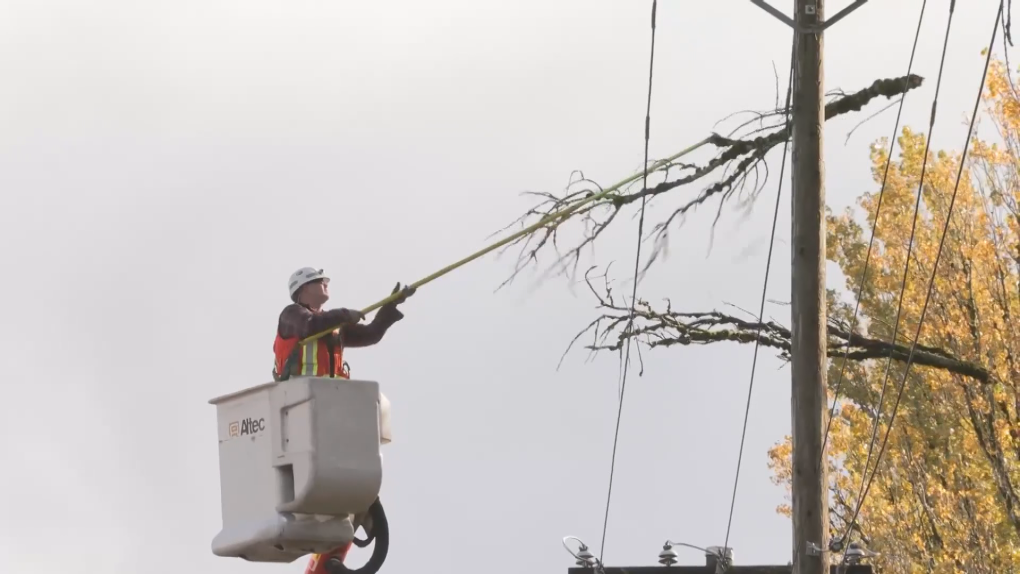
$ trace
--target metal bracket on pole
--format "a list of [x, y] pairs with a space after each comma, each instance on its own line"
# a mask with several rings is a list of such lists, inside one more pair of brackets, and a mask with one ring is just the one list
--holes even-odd
[[[751, 2], [800, 33], [817, 33], [825, 30], [867, 2], [869, 0], [857, 0], [824, 22], [805, 26], [799, 25], [793, 20], [769, 4], [764, 0], [750, 0]], [[816, 8], [812, 5], [805, 8], [808, 14], [813, 15]]]
[[806, 553], [811, 556], [822, 556], [822, 551], [821, 547], [816, 544], [812, 542], [806, 542]]

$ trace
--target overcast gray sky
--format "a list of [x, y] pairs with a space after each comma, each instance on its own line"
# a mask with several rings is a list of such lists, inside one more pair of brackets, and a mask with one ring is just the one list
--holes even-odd
[[[300, 573], [306, 564], [266, 565], [215, 557], [209, 543], [221, 527], [214, 396], [268, 381], [276, 318], [287, 301], [286, 278], [299, 266], [323, 267], [334, 278], [330, 306], [363, 307], [387, 295], [396, 281], [413, 281], [477, 249], [528, 205], [522, 190], [560, 191], [575, 168], [605, 184], [641, 167], [651, 1], [559, 0], [388, 2], [280, 1], [0, 0], [0, 259], [4, 365], [0, 425], [8, 450], [0, 477], [0, 571], [15, 574], [65, 574], [69, 569], [111, 573]], [[378, 380], [394, 405], [394, 442], [385, 449], [384, 500], [393, 532], [386, 572], [563, 572], [572, 562], [559, 543], [569, 533], [599, 546], [617, 401], [617, 357], [571, 353], [558, 373], [555, 367], [568, 341], [595, 313], [591, 296], [562, 278], [492, 293], [509, 272], [513, 259], [488, 257], [429, 285], [404, 306], [407, 316], [378, 347], [348, 353], [355, 377]], [[628, 382], [605, 559], [609, 565], [652, 565], [665, 538], [709, 546], [723, 543], [753, 348], [720, 346], [645, 353], [646, 373]], [[747, 1], [660, 1], [651, 155], [662, 158], [708, 135], [714, 122], [736, 110], [770, 108], [775, 98], [774, 64], [785, 87], [790, 31]], [[728, 210], [708, 251], [713, 204], [673, 233], [670, 257], [641, 284], [639, 296], [698, 311], [734, 304], [756, 309], [780, 158], [775, 150], [770, 186], [749, 218]], [[766, 450], [789, 431], [789, 371], [767, 352], [760, 362], [731, 542], [738, 563], [787, 563], [791, 523], [774, 512], [785, 494], [769, 482]], [[852, 90], [905, 72], [920, 0], [875, 0], [827, 32], [826, 87]], [[998, 1], [971, 0], [957, 5], [934, 146], [961, 147]], [[891, 132], [895, 108], [862, 127], [844, 144], [847, 131], [886, 103], [829, 123], [825, 148], [829, 204], [840, 208], [873, 185], [867, 145]], [[928, 81], [908, 97], [904, 122], [921, 131], [927, 126], [949, 0], [931, 0], [915, 70]], [[582, 265], [617, 261], [618, 280], [631, 265], [635, 227], [625, 220]], [[784, 202], [769, 297], [789, 300], [789, 200]], [[772, 305], [765, 312], [786, 322], [788, 308]], [[684, 563], [701, 563], [697, 552], [681, 552]], [[829, 2], [830, 15], [850, 2]]]

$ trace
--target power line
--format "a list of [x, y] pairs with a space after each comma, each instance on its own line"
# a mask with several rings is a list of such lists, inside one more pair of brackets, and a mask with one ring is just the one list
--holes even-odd
[[[898, 131], [906, 96], [905, 92], [900, 100], [899, 107], [890, 142], [888, 155], [882, 182], [876, 205], [874, 221], [856, 296], [856, 301], [850, 327], [848, 333], [854, 333], [857, 325], [857, 319], [867, 274], [880, 214]], [[821, 455], [819, 465], [824, 464], [827, 441], [835, 411], [839, 398], [849, 353], [851, 338], [848, 338], [834, 392], [833, 402], [830, 408], [822, 443]], [[923, 0], [910, 58], [907, 69], [906, 75], [910, 76], [914, 61], [921, 31], [927, 0]]]
[[[934, 286], [934, 282], [948, 230], [965, 163], [966, 157], [980, 105], [986, 81], [994, 44], [1005, 5], [1005, 0], [1001, 0], [993, 27], [980, 86], [976, 98], [953, 190], [936, 257], [928, 284], [926, 295], [910, 350], [889, 423], [877, 457], [874, 471], [863, 487], [853, 515], [847, 526], [847, 534], [843, 537], [848, 539], [852, 526], [855, 522], [873, 482], [878, 473], [881, 459], [884, 454], [895, 420], [905, 387]], [[876, 429], [881, 412], [879, 408], [876, 415]], [[951, 0], [950, 24], [952, 19], [952, 10], [955, 0]], [[863, 472], [867, 476], [867, 463]], [[901, 291], [901, 301], [903, 296]]]
[[[912, 223], [911, 232], [908, 242], [905, 264], [901, 284], [896, 317], [891, 341], [897, 341], [904, 296], [912, 250], [927, 164], [928, 154], [936, 116], [938, 99], [939, 95], [955, 6], [955, 0], [951, 0], [940, 65], [931, 111], [929, 123], [929, 131], [924, 150]], [[865, 482], [878, 432], [878, 426], [886, 392], [887, 391], [892, 360], [892, 352], [890, 351], [884, 374], [882, 388], [876, 410], [876, 417], [865, 463], [861, 484], [861, 490], [865, 489]]]
[[[775, 235], [789, 144], [789, 136], [784, 142], [777, 193], [768, 252], [762, 289], [758, 319], [759, 323], [756, 337], [741, 436], [726, 533], [723, 546], [724, 552], [728, 549], [728, 543], [731, 531], [733, 517], [748, 423], [757, 361], [763, 324], [764, 307], [766, 300], [769, 275], [775, 239]], [[790, 60], [790, 73], [785, 105], [786, 119], [784, 130], [790, 131], [791, 121], [791, 102], [794, 73], [796, 41], [796, 31], [793, 39]]]
[[[896, 317], [891, 342], [897, 340], [905, 290], [920, 204], [921, 200], [929, 149], [936, 116], [938, 99], [951, 27], [955, 10], [955, 0], [951, 0], [938, 77], [930, 116], [928, 136], [926, 142], [920, 174], [910, 237], [908, 241], [908, 245]], [[865, 463], [862, 478], [861, 491], [865, 490], [865, 482], [879, 428], [879, 424], [885, 395], [887, 390], [892, 361], [892, 352], [890, 352], [883, 377], [883, 383], [876, 411], [876, 417]], [[859, 504], [854, 514], [854, 521], [860, 508]], [[848, 525], [854, 524], [852, 519]], [[849, 527], [846, 536], [849, 536]]]
[[[605, 542], [608, 525], [613, 482], [624, 396], [630, 361], [631, 336], [627, 336], [625, 355], [623, 359], [618, 409], [615, 428], [608, 489], [602, 537], [598, 562], [603, 563]], [[651, 10], [651, 42], [649, 64], [649, 72], [644, 135], [644, 162], [642, 186], [647, 190], [648, 163], [650, 132], [650, 114], [653, 80], [657, 10], [657, 0], [653, 0]], [[630, 314], [625, 333], [630, 333], [633, 326], [635, 311], [637, 286], [639, 275], [640, 258], [647, 196], [642, 194], [634, 269], [634, 273]]]

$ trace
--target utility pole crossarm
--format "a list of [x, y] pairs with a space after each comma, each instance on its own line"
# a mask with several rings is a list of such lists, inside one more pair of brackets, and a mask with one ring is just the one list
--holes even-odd
[[772, 6], [765, 0], [751, 0], [751, 2], [774, 17], [797, 31], [801, 33], [812, 33], [821, 32], [833, 25], [867, 2], [869, 0], [857, 0], [839, 12], [830, 19], [826, 21], [819, 20], [818, 22], [811, 24], [805, 24], [799, 23], [784, 14]]

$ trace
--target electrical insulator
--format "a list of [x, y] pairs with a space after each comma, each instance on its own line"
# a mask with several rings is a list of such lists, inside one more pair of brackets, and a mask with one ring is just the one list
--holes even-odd
[[587, 547], [582, 545], [578, 550], [576, 563], [577, 565], [586, 568], [592, 568], [596, 562], [595, 556], [589, 551]]
[[863, 558], [867, 555], [857, 542], [851, 542], [848, 546], [845, 556], [845, 559], [848, 564], [860, 564], [862, 558]]
[[670, 544], [665, 544], [662, 551], [659, 554], [658, 561], [661, 565], [668, 566], [676, 564], [677, 562], [678, 553], [674, 550]]

